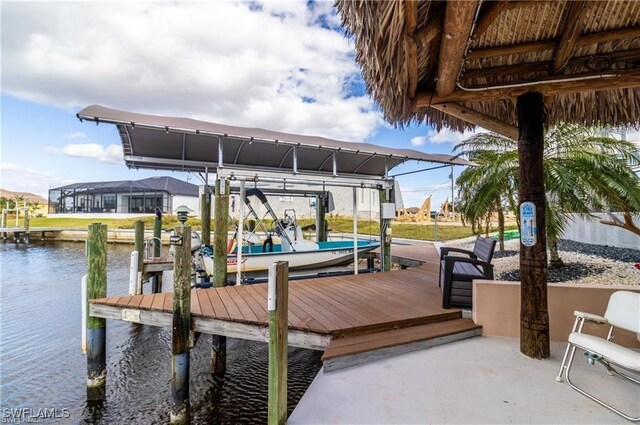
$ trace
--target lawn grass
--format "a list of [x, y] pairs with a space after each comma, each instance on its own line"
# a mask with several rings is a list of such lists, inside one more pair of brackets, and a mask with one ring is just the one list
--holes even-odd
[[[87, 229], [88, 225], [95, 222], [100, 222], [107, 225], [109, 229], [133, 229], [135, 220], [143, 220], [147, 229], [152, 228], [155, 217], [148, 216], [140, 218], [115, 219], [59, 218], [35, 217], [30, 220], [30, 227], [53, 227], [67, 229]], [[398, 238], [425, 240], [431, 241], [435, 240], [434, 224], [424, 224], [393, 222], [392, 227], [392, 236]], [[474, 236], [470, 226], [439, 225], [437, 229], [437, 240], [451, 240]], [[335, 216], [327, 218], [330, 231], [334, 233], [353, 233], [353, 222], [351, 217], [340, 217]], [[363, 235], [379, 235], [379, 221], [359, 219], [358, 224], [358, 234]], [[163, 218], [163, 229], [168, 230], [180, 224], [174, 216], [166, 215]], [[195, 230], [201, 230], [201, 222], [199, 218], [191, 218], [186, 222]], [[299, 219], [299, 224], [303, 226], [315, 223], [315, 219]], [[265, 226], [271, 229], [271, 220], [265, 220]], [[506, 227], [507, 230], [517, 229], [516, 225]], [[228, 230], [235, 230], [233, 223]], [[492, 233], [498, 229], [491, 228]]]

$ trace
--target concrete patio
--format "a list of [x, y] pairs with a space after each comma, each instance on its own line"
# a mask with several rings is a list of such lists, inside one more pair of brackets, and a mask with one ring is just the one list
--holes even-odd
[[[565, 382], [558, 384], [555, 380], [566, 344], [552, 342], [550, 360], [541, 361], [529, 359], [520, 353], [518, 339], [482, 336], [398, 356], [347, 369], [326, 373], [320, 372], [289, 418], [288, 424], [423, 423], [484, 423], [488, 424], [519, 423], [629, 424], [629, 422], [576, 392]], [[625, 411], [637, 415], [640, 411], [640, 387], [618, 377], [609, 377], [602, 366], [588, 366], [579, 350], [572, 371], [573, 382], [586, 388]]]

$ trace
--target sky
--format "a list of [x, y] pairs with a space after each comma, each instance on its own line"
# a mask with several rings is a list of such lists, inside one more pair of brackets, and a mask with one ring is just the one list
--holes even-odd
[[[79, 122], [75, 114], [85, 106], [96, 104], [141, 113], [186, 117], [231, 125], [329, 137], [334, 139], [450, 154], [454, 145], [475, 133], [438, 132], [422, 124], [398, 130], [385, 123], [379, 108], [366, 92], [355, 58], [353, 41], [346, 37], [331, 2], [285, 1], [215, 2], [0, 2], [1, 43], [1, 131], [0, 188], [46, 195], [49, 188], [76, 182], [140, 179], [154, 175], [170, 175], [199, 184], [197, 177], [185, 174], [126, 169], [116, 126]], [[436, 209], [451, 193], [450, 168], [399, 177], [405, 206], [419, 206], [428, 195], [432, 195], [432, 209]], [[391, 174], [422, 167], [398, 166]], [[463, 170], [455, 167], [454, 178]]]

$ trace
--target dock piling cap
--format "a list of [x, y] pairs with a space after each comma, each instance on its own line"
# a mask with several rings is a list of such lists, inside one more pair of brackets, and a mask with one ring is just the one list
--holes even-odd
[[184, 205], [180, 205], [174, 209], [179, 221], [183, 224], [186, 222], [188, 217], [190, 213], [194, 213], [194, 211], [188, 207]]

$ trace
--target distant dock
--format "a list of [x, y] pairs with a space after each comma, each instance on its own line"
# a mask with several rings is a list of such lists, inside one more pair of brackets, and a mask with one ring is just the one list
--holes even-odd
[[40, 239], [44, 240], [46, 233], [58, 233], [65, 230], [61, 228], [51, 227], [0, 227], [0, 234], [3, 241], [10, 239], [10, 235], [13, 235], [12, 239], [17, 242], [28, 242], [31, 238], [32, 235], [40, 234]]

